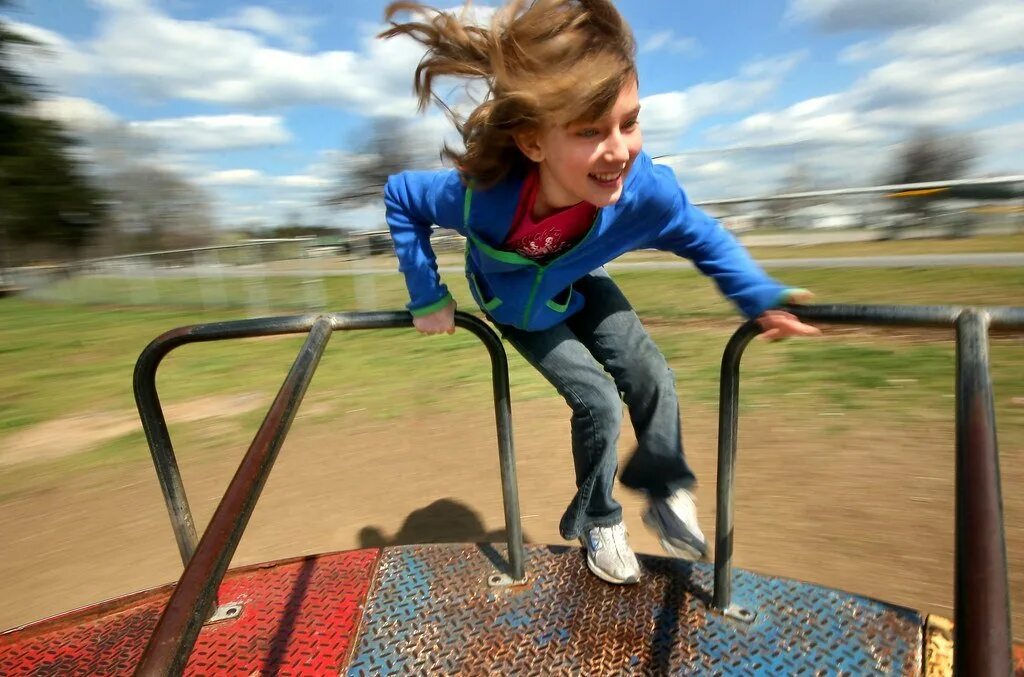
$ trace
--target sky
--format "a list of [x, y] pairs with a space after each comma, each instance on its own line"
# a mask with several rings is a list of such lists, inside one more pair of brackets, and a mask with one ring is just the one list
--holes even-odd
[[[817, 187], [872, 185], [883, 180], [897, 146], [921, 126], [970, 137], [979, 153], [972, 175], [1024, 174], [1024, 0], [620, 0], [616, 3], [636, 35], [645, 149], [673, 167], [691, 198], [695, 201], [772, 193], [798, 173]], [[384, 1], [363, 0], [23, 0], [3, 18], [44, 47], [19, 51], [18, 63], [47, 87], [37, 112], [61, 121], [90, 144], [110, 143], [110, 130], [140, 140], [142, 160], [177, 172], [207, 190], [221, 225], [276, 225], [290, 217], [311, 224], [382, 228], [382, 205], [338, 213], [321, 207], [324, 194], [360, 147], [375, 116], [407, 117], [421, 142], [437, 148], [451, 127], [436, 110], [416, 115], [411, 76], [423, 52], [410, 40], [375, 40], [383, 26]], [[476, 12], [485, 17], [488, 3], [476, 2]]]

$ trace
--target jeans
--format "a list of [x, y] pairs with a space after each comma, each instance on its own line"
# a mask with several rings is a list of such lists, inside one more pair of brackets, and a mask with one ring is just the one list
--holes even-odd
[[503, 335], [560, 393], [571, 409], [571, 436], [577, 491], [560, 521], [559, 530], [564, 539], [576, 539], [595, 526], [610, 526], [622, 520], [622, 506], [611, 496], [618, 465], [617, 446], [625, 401], [638, 442], [619, 479], [627, 487], [660, 496], [697, 484], [683, 454], [678, 402], [673, 373], [622, 292], [603, 269], [598, 269], [574, 284], [574, 289], [587, 299], [583, 309], [563, 323], [542, 331], [526, 331], [505, 325], [498, 325]]

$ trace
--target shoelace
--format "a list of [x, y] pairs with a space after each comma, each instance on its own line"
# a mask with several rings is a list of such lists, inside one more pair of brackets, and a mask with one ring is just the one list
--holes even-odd
[[630, 551], [627, 541], [627, 533], [624, 524], [620, 523], [610, 527], [610, 539], [616, 555], [620, 560], [624, 562], [626, 558], [626, 554]]

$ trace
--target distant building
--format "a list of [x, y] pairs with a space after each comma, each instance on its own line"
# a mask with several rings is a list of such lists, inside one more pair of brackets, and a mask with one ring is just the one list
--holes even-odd
[[797, 229], [843, 229], [856, 228], [862, 226], [862, 215], [851, 211], [851, 206], [830, 202], [826, 202], [793, 209], [787, 215], [787, 224], [791, 227]]

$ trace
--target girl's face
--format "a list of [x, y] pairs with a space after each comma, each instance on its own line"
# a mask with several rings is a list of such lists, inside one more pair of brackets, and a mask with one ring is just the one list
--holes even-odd
[[534, 211], [535, 217], [542, 217], [556, 209], [585, 201], [599, 207], [614, 204], [621, 195], [625, 179], [634, 160], [642, 147], [642, 136], [637, 119], [640, 109], [636, 79], [630, 79], [621, 91], [612, 109], [599, 120], [546, 127], [532, 134], [526, 134], [517, 139], [521, 150], [540, 167], [540, 189]]

